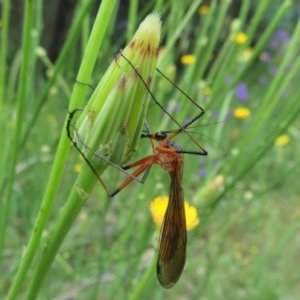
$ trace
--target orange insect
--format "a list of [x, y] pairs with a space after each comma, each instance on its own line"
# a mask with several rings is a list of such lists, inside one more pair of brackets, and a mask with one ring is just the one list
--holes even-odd
[[[171, 184], [170, 182], [169, 200], [161, 231], [157, 267], [157, 276], [160, 283], [163, 287], [168, 288], [172, 287], [178, 280], [183, 270], [185, 262], [187, 237], [184, 203], [184, 196], [182, 184], [184, 154], [208, 155], [202, 147], [200, 152], [194, 151], [184, 151], [171, 140], [179, 133], [187, 128], [185, 126], [169, 136], [166, 131], [160, 131], [154, 134], [142, 134], [141, 138], [149, 138], [153, 149], [153, 154], [139, 160], [122, 168], [125, 170], [138, 167], [132, 174], [132, 177], [128, 177], [116, 190], [112, 195], [113, 196], [123, 189], [137, 177], [142, 174], [147, 174], [153, 164], [158, 164], [164, 170], [170, 174]], [[154, 141], [158, 142], [157, 146], [154, 145]], [[192, 124], [189, 121], [188, 125]]]

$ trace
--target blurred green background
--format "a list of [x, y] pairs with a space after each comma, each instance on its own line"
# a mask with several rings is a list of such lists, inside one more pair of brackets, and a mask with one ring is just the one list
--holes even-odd
[[[149, 209], [150, 203], [155, 197], [167, 195], [169, 190], [169, 175], [154, 165], [144, 184], [133, 183], [113, 198], [107, 197], [101, 186], [96, 186], [93, 193], [68, 233], [40, 289], [38, 299], [297, 299], [300, 292], [300, 275], [297, 265], [300, 247], [299, 164], [299, 136], [300, 94], [298, 90], [300, 70], [300, 1], [134, 1], [119, 2], [114, 6], [93, 73], [91, 87], [96, 86], [110, 63], [131, 38], [140, 23], [149, 12], [156, 11], [161, 15], [163, 26], [159, 69], [176, 84], [172, 84], [156, 73], [151, 89], [157, 100], [182, 124], [197, 112], [192, 103], [180, 92], [179, 87], [203, 107], [206, 114], [190, 128], [191, 135], [209, 152], [207, 157], [185, 154], [184, 177], [185, 199], [197, 208], [201, 223], [188, 234], [187, 259], [185, 269], [178, 283], [170, 290], [163, 289], [159, 284], [154, 273], [147, 280], [143, 279], [156, 253], [159, 232], [152, 220]], [[7, 1], [1, 2], [0, 112], [2, 149], [0, 158], [1, 208], [1, 260], [0, 295], [6, 296], [14, 280], [23, 252], [31, 235], [46, 188], [61, 132], [65, 132], [64, 124], [71, 93], [92, 26], [99, 8], [99, 1]], [[72, 147], [66, 167], [62, 164], [63, 174], [58, 192], [53, 195], [55, 201], [36, 254], [15, 299], [24, 299], [29, 284], [60, 211], [70, 192], [82, 163], [76, 150]], [[178, 129], [175, 123], [150, 99], [147, 120], [152, 132]], [[110, 166], [102, 177], [112, 191], [124, 179], [124, 174]], [[180, 134], [175, 141], [185, 150], [197, 150], [185, 134]], [[133, 161], [152, 153], [148, 140], [143, 140]], [[88, 88], [86, 99], [80, 99], [85, 104], [93, 88]], [[24, 45], [26, 30], [30, 37]]]

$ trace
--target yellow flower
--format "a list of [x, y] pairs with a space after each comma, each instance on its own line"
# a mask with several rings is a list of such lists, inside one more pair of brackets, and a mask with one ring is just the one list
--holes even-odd
[[196, 57], [194, 55], [190, 54], [185, 54], [187, 55], [182, 55], [180, 59], [181, 63], [184, 65], [189, 65], [195, 63], [196, 59]]
[[236, 34], [234, 38], [235, 42], [238, 44], [244, 44], [247, 40], [247, 35], [245, 33], [241, 32], [237, 34]]
[[253, 53], [253, 48], [249, 47], [244, 51], [243, 56], [244, 61], [248, 61], [251, 57]]
[[286, 134], [278, 136], [275, 140], [275, 145], [278, 146], [282, 146], [287, 145], [290, 141], [290, 137], [287, 135]]
[[209, 13], [210, 11], [210, 7], [207, 5], [201, 5], [198, 10], [198, 12], [200, 15], [204, 15]]
[[[168, 205], [169, 197], [167, 196], [163, 196], [161, 197], [157, 197], [151, 201], [150, 206], [150, 210], [153, 220], [156, 225], [160, 227], [162, 225], [167, 207]], [[200, 222], [198, 216], [196, 208], [186, 201], [184, 203], [186, 222], [187, 229], [188, 231], [194, 229], [199, 223]]]
[[247, 118], [251, 115], [251, 111], [248, 108], [242, 107], [238, 108], [236, 108], [233, 113], [236, 118], [239, 119], [243, 119]]
[[244, 256], [242, 252], [237, 250], [237, 251], [234, 252], [234, 256], [236, 260], [241, 261], [242, 260]]
[[203, 90], [203, 94], [206, 96], [207, 96], [211, 95], [212, 91], [210, 87], [209, 86], [205, 86]]
[[76, 173], [79, 173], [80, 172], [82, 168], [82, 164], [78, 163], [74, 165], [74, 168], [73, 168]]

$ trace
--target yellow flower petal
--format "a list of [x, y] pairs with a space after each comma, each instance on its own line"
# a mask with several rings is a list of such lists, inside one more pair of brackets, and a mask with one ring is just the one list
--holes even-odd
[[187, 202], [186, 203], [186, 200], [184, 204], [185, 208], [186, 223], [187, 229], [188, 231], [194, 229], [199, 223], [200, 222], [198, 216], [196, 208]]
[[212, 91], [210, 87], [209, 86], [205, 86], [203, 90], [203, 94], [206, 96], [207, 96], [211, 95]]
[[241, 32], [237, 34], [236, 35], [234, 39], [237, 44], [244, 44], [247, 40], [247, 35], [245, 33]]
[[209, 13], [210, 11], [210, 7], [207, 5], [201, 5], [198, 10], [198, 12], [200, 15], [204, 15]]
[[82, 168], [82, 164], [78, 163], [74, 165], [74, 168], [73, 168], [76, 173], [79, 173], [80, 172]]
[[181, 63], [184, 65], [189, 65], [195, 63], [196, 59], [196, 57], [194, 55], [190, 54], [185, 54], [187, 55], [182, 55], [180, 59]]
[[251, 111], [248, 108], [242, 107], [238, 108], [236, 108], [233, 113], [236, 118], [239, 119], [243, 119], [247, 118], [251, 115]]
[[290, 138], [289, 136], [285, 134], [286, 135], [281, 135], [276, 138], [275, 141], [275, 145], [278, 146], [282, 146], [286, 145], [290, 142]]
[[166, 196], [162, 196], [164, 197], [158, 197], [152, 200], [150, 204], [150, 210], [153, 220], [156, 225], [160, 227], [162, 225], [165, 213], [167, 208], [168, 202], [168, 197]]
[[[169, 199], [168, 196], [163, 196], [161, 197], [157, 197], [151, 201], [150, 206], [150, 210], [152, 217], [153, 220], [156, 225], [160, 227], [162, 225], [167, 207]], [[186, 201], [184, 202], [186, 221], [187, 230], [191, 230], [195, 228], [199, 223], [200, 222], [196, 208], [190, 204]]]

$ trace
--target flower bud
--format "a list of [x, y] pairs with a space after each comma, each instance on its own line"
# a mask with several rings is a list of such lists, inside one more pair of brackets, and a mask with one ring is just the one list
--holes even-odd
[[78, 146], [81, 147], [88, 159], [93, 159], [93, 164], [97, 160], [99, 165], [106, 165], [105, 161], [98, 158], [101, 157], [117, 165], [121, 165], [125, 164], [137, 149], [144, 123], [144, 119], [146, 115], [149, 101], [149, 95], [145, 83], [150, 88], [151, 79], [156, 67], [158, 56], [158, 50], [161, 28], [161, 22], [159, 16], [153, 13], [147, 16], [141, 24], [131, 41], [121, 53], [113, 61], [92, 95], [84, 110], [78, 119], [76, 126], [75, 140]]

